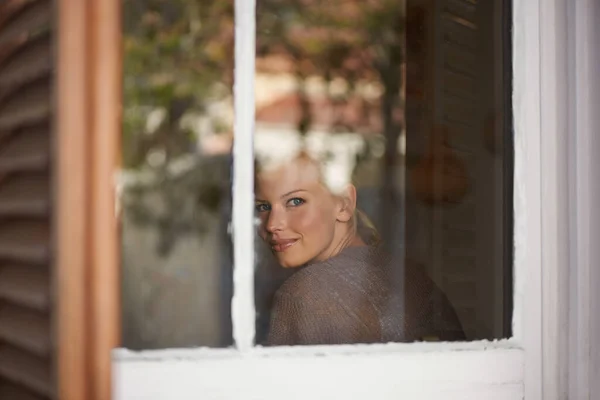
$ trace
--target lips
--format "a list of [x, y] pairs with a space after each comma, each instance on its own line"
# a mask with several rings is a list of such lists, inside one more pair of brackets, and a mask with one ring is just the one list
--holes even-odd
[[272, 250], [276, 252], [283, 252], [290, 248], [291, 247], [296, 243], [297, 243], [298, 239], [281, 239], [279, 240], [273, 240], [270, 242]]

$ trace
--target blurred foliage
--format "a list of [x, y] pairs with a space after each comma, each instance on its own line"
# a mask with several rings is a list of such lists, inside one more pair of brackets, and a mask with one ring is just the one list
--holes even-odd
[[[180, 126], [181, 118], [191, 110], [198, 115], [206, 114], [209, 104], [231, 97], [233, 62], [233, 6], [230, 0], [217, 1], [207, 0], [124, 0], [124, 95], [123, 164], [125, 168], [138, 168], [144, 164], [148, 155], [152, 152], [163, 154], [166, 162], [190, 152], [196, 144], [196, 139], [190, 130]], [[147, 122], [151, 112], [159, 108], [167, 113], [157, 128], [149, 131]]]
[[[233, 80], [234, 12], [232, 0], [124, 0], [124, 124], [123, 163], [126, 168], [137, 168], [144, 164], [149, 153], [159, 151], [168, 161], [190, 151], [196, 142], [192, 132], [180, 126], [180, 119], [186, 112], [193, 111], [199, 115], [206, 113], [209, 104], [231, 96]], [[356, 80], [380, 81], [385, 89], [398, 98], [401, 81], [401, 65], [403, 57], [404, 27], [404, 1], [391, 0], [257, 0], [257, 57], [277, 55], [288, 58], [291, 62], [298, 80], [298, 89], [303, 102], [304, 117], [299, 126], [300, 132], [306, 132], [310, 126], [310, 114], [303, 86], [306, 77], [317, 74], [329, 82], [334, 78], [343, 78], [348, 84], [348, 97], [352, 94]], [[147, 123], [150, 113], [157, 109], [166, 110], [166, 116], [159, 127], [149, 132]]]
[[[341, 78], [348, 85], [344, 93], [328, 93], [335, 107], [343, 107], [355, 93], [357, 81], [380, 82], [396, 106], [400, 106], [401, 69], [404, 47], [404, 1], [394, 0], [257, 0], [257, 58], [277, 55], [286, 57], [292, 65], [296, 79], [302, 115], [298, 128], [300, 133], [306, 133], [311, 126], [310, 103], [305, 91], [305, 78], [311, 76], [323, 77], [329, 88], [335, 78]], [[342, 126], [347, 131], [353, 127]]]
[[[138, 170], [139, 182], [128, 185], [122, 197], [124, 211], [129, 221], [140, 227], [153, 226], [158, 230], [160, 237], [157, 246], [158, 255], [167, 255], [179, 236], [191, 233], [201, 234], [212, 228], [206, 222], [209, 215], [217, 215], [229, 181], [228, 159], [203, 160], [197, 153], [197, 138], [189, 126], [183, 123], [186, 115], [192, 114], [196, 117], [209, 116], [211, 105], [231, 99], [233, 78], [233, 6], [230, 0], [217, 1], [205, 0], [123, 0], [124, 24], [123, 28], [124, 64], [123, 167], [130, 172]], [[190, 161], [184, 169], [175, 174], [171, 170], [172, 165], [183, 159]], [[213, 121], [212, 127], [225, 132], [231, 129], [225, 121]], [[144, 182], [140, 177], [149, 175], [152, 179]]]
[[377, 74], [385, 73], [388, 68], [400, 72], [400, 61], [403, 55], [404, 29], [404, 2], [397, 0], [258, 0], [257, 13], [258, 57], [276, 53], [287, 55], [294, 61], [298, 73], [304, 76], [315, 74], [326, 78], [341, 77], [350, 82], [360, 79], [378, 79]]

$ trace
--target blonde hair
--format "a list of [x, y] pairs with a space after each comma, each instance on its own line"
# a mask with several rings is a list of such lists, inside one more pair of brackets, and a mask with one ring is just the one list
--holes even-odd
[[359, 236], [367, 245], [376, 246], [381, 244], [381, 238], [379, 233], [377, 229], [370, 219], [361, 209], [355, 208], [353, 220], [355, 234]]

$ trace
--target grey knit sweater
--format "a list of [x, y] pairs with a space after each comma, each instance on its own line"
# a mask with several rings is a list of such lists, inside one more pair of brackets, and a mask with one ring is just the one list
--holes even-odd
[[445, 296], [417, 264], [407, 263], [405, 267], [395, 265], [381, 249], [368, 246], [348, 248], [328, 260], [307, 265], [286, 280], [275, 295], [271, 317], [267, 345], [306, 345], [420, 341], [432, 336], [440, 340], [464, 340], [464, 335], [456, 314]]

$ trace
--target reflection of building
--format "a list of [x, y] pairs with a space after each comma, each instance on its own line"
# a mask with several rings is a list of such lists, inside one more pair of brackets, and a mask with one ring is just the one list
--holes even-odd
[[[379, 98], [382, 90], [377, 82], [364, 82], [359, 84], [355, 95], [348, 99], [336, 99], [336, 93], [342, 93], [345, 89], [345, 81], [336, 80], [328, 85], [318, 76], [306, 79], [306, 95], [307, 109], [303, 110], [295, 79], [287, 72], [288, 66], [282, 58], [270, 58], [268, 68], [261, 70], [261, 59], [257, 60], [258, 69], [256, 79], [256, 118], [255, 147], [257, 158], [265, 159], [300, 150], [301, 145], [317, 157], [328, 157], [331, 165], [335, 164], [338, 171], [344, 176], [351, 177], [355, 164], [353, 160], [366, 148], [365, 143], [369, 140], [373, 145], [372, 153], [379, 158], [382, 154], [382, 121]], [[233, 141], [233, 134], [216, 134], [212, 132], [208, 118], [190, 116], [188, 120], [198, 138], [200, 152], [204, 154], [216, 154], [229, 152]], [[303, 141], [299, 132], [299, 126], [304, 117], [309, 117], [309, 126]], [[222, 106], [214, 108], [221, 119], [225, 114], [231, 123], [232, 112], [224, 112]], [[231, 100], [224, 102], [224, 108], [231, 107]], [[396, 117], [400, 122], [403, 117], [401, 113]], [[283, 70], [276, 71], [276, 65]]]
[[[283, 57], [266, 57], [257, 59], [256, 90], [256, 117], [255, 146], [256, 156], [259, 161], [276, 161], [277, 157], [285, 158], [304, 150], [320, 160], [327, 160], [327, 174], [331, 182], [348, 182], [352, 180], [371, 184], [381, 179], [381, 173], [365, 165], [361, 171], [356, 170], [358, 156], [366, 156], [367, 161], [380, 158], [383, 154], [385, 145], [380, 104], [382, 89], [378, 82], [359, 82], [352, 97], [340, 100], [338, 95], [345, 92], [347, 84], [341, 78], [327, 84], [320, 76], [306, 78], [305, 89], [306, 95], [304, 100], [300, 98], [296, 80], [290, 72], [290, 65]], [[185, 120], [198, 136], [198, 149], [203, 154], [224, 154], [230, 151], [234, 137], [232, 133], [216, 134], [210, 123], [210, 118], [191, 115]], [[214, 108], [214, 116], [232, 123], [231, 99]], [[299, 127], [304, 117], [308, 117], [308, 130], [304, 135], [300, 134]], [[402, 124], [403, 113], [399, 110], [396, 120]], [[404, 147], [399, 147], [400, 154], [404, 154]], [[301, 101], [306, 101], [305, 107]]]
[[[323, 162], [325, 179], [333, 187], [350, 182], [356, 165], [357, 156], [365, 151], [367, 141], [377, 140], [378, 118], [361, 117], [362, 110], [359, 98], [340, 107], [325, 96], [308, 98], [310, 117], [310, 126], [305, 135], [300, 134], [298, 127], [303, 117], [301, 101], [297, 94], [290, 92], [259, 108], [256, 115], [255, 153], [259, 162], [273, 162], [289, 160], [303, 150], [313, 157]], [[371, 115], [371, 110], [365, 109]]]

